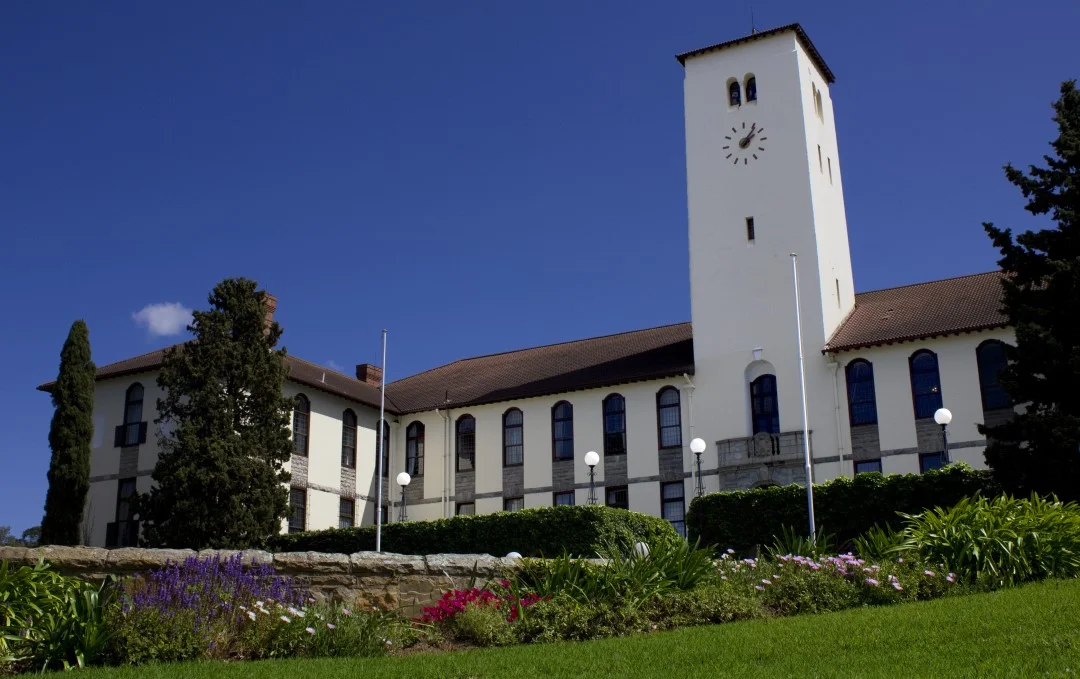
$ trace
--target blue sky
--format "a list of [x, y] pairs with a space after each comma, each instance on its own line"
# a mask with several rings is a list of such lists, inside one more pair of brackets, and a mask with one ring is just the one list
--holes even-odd
[[[150, 304], [205, 308], [207, 293], [224, 276], [251, 276], [276, 295], [289, 352], [332, 367], [377, 360], [380, 328], [390, 329], [389, 375], [396, 378], [461, 357], [689, 320], [681, 68], [672, 55], [750, 32], [750, 2], [316, 2], [55, 3], [14, 0], [0, 4], [0, 225], [0, 284], [5, 322], [0, 344], [7, 364], [0, 399], [8, 423], [0, 454], [0, 522], [20, 530], [40, 522], [48, 461], [49, 398], [34, 387], [55, 377], [61, 345], [73, 319], [86, 319], [99, 366], [171, 343], [168, 308], [135, 315]], [[813, 2], [754, 1], [759, 29], [800, 21], [838, 78], [833, 90], [857, 291], [993, 269], [996, 257], [979, 225], [984, 219], [1024, 228], [1034, 225], [999, 167], [1039, 161], [1054, 133], [1049, 106], [1062, 79], [1080, 76], [1074, 30], [1080, 23], [1080, 2]]]

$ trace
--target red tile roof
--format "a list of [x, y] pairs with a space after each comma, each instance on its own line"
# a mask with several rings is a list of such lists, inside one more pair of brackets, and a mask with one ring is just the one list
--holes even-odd
[[1008, 321], [1000, 309], [1002, 296], [1001, 283], [1002, 271], [989, 272], [857, 294], [854, 308], [823, 349], [827, 352], [835, 352], [918, 339], [989, 329], [1007, 327]]
[[834, 75], [800, 24], [794, 23], [763, 31], [758, 31], [746, 36], [682, 53], [675, 57], [684, 66], [687, 59], [696, 56], [710, 52], [719, 50], [739, 44], [761, 39], [787, 31], [792, 31], [796, 34], [796, 38], [806, 51], [808, 55], [819, 69], [829, 83], [835, 83]]
[[392, 383], [386, 389], [402, 412], [414, 412], [445, 406], [458, 407], [560, 393], [570, 391], [673, 376], [694, 372], [694, 363], [691, 324], [682, 323], [460, 360]]

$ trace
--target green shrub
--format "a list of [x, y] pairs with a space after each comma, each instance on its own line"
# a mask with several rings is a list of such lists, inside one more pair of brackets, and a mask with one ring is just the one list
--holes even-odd
[[664, 629], [698, 625], [722, 623], [761, 617], [766, 613], [759, 596], [752, 596], [752, 587], [737, 587], [728, 582], [720, 581], [700, 586], [690, 591], [672, 592], [656, 598], [645, 608], [645, 614], [657, 628]]
[[772, 545], [766, 549], [770, 556], [775, 557], [787, 555], [798, 556], [818, 556], [824, 554], [835, 553], [835, 536], [831, 534], [825, 534], [822, 527], [818, 525], [816, 536], [812, 539], [808, 536], [801, 533], [793, 527], [783, 526], [780, 535], [774, 536]]
[[988, 586], [1010, 586], [1021, 582], [1049, 577], [1075, 577], [1080, 575], [1080, 505], [1045, 499], [1033, 494], [1028, 500], [1001, 496], [989, 500], [983, 497], [965, 498], [951, 508], [929, 510], [918, 515], [904, 515], [908, 522], [904, 531], [905, 547], [920, 554], [927, 563], [940, 563], [970, 583]]
[[641, 632], [650, 630], [650, 622], [640, 607], [634, 607], [621, 600], [609, 600], [584, 603], [567, 593], [561, 593], [550, 599], [540, 601], [530, 607], [514, 626], [518, 639], [524, 642], [550, 642], [564, 640], [586, 640], [628, 635], [635, 632]]
[[454, 616], [449, 622], [450, 632], [458, 639], [469, 641], [481, 646], [495, 646], [513, 643], [516, 639], [505, 611], [500, 606], [484, 601], [473, 601], [466, 605], [465, 609]]
[[[915, 513], [938, 506], [951, 506], [962, 498], [978, 494], [993, 496], [1001, 492], [988, 471], [976, 471], [963, 464], [955, 464], [920, 475], [883, 475], [876, 473], [857, 474], [854, 479], [844, 477], [814, 486], [816, 522], [828, 527], [842, 547], [875, 525], [885, 528], [900, 528], [904, 520], [897, 512]], [[711, 493], [692, 501], [686, 519], [691, 540], [700, 539], [702, 543], [733, 548], [744, 554], [768, 543], [787, 526], [804, 526], [808, 524], [805, 487], [796, 485], [727, 492]]]
[[851, 542], [854, 552], [864, 559], [871, 560], [883, 560], [896, 558], [898, 554], [905, 552], [905, 537], [903, 531], [885, 528], [875, 525]]
[[43, 561], [34, 566], [14, 567], [10, 562], [0, 562], [0, 669], [24, 667], [42, 671], [50, 669], [68, 669], [93, 664], [104, 652], [111, 636], [105, 618], [114, 601], [108, 580], [98, 587], [72, 577], [62, 576]]
[[[602, 544], [644, 541], [650, 544], [679, 541], [679, 536], [668, 521], [636, 512], [593, 505], [582, 506], [539, 508], [472, 516], [458, 516], [446, 519], [389, 524], [382, 528], [382, 549], [388, 552], [419, 555], [444, 553], [504, 555], [513, 552], [535, 557], [568, 553], [574, 556], [594, 557]], [[350, 553], [375, 550], [375, 527], [343, 529], [331, 529], [280, 535], [272, 538], [270, 548], [275, 552], [308, 551], [331, 553]]]

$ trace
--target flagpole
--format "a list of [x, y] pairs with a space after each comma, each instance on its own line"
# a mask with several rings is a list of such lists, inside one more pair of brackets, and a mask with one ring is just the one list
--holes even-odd
[[382, 506], [382, 495], [385, 438], [384, 434], [386, 427], [385, 417], [386, 349], [387, 330], [382, 329], [382, 358], [380, 396], [380, 417], [377, 426], [378, 451], [377, 472], [377, 505], [375, 509], [376, 519], [376, 552], [381, 552]]
[[803, 344], [802, 337], [800, 304], [798, 284], [797, 253], [790, 253], [792, 262], [798, 349], [800, 382], [802, 405], [804, 456], [810, 539], [816, 544], [816, 531], [812, 481], [812, 465], [809, 435]]

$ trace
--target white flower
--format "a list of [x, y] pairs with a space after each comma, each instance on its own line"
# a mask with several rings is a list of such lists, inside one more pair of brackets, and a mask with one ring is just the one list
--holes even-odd
[[330, 622], [326, 623], [327, 628], [331, 630], [335, 629], [337, 627], [332, 623], [328, 623]]
[[255, 612], [253, 611], [247, 611], [246, 613], [249, 618], [254, 621], [257, 617]]
[[291, 623], [291, 619], [284, 615], [282, 615], [281, 617], [280, 615], [280, 620], [286, 623]]
[[264, 602], [260, 600], [255, 602], [255, 607], [259, 608], [263, 608], [264, 606]]
[[315, 633], [315, 629], [311, 627], [308, 627], [304, 630], [310, 635], [314, 635]]

